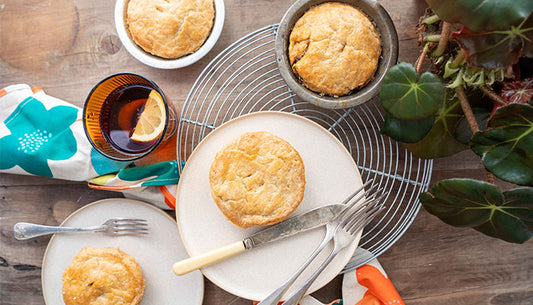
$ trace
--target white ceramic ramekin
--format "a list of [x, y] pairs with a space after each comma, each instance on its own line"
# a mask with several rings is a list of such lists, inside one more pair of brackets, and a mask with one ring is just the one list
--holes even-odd
[[115, 25], [119, 38], [126, 49], [132, 56], [141, 62], [149, 66], [162, 69], [174, 69], [189, 66], [202, 58], [211, 50], [219, 38], [223, 28], [225, 13], [224, 0], [214, 0], [215, 12], [215, 18], [212, 30], [209, 36], [203, 45], [195, 52], [185, 56], [175, 59], [167, 59], [150, 54], [135, 44], [135, 43], [127, 33], [125, 22], [125, 11], [129, 0], [117, 0], [115, 7]]

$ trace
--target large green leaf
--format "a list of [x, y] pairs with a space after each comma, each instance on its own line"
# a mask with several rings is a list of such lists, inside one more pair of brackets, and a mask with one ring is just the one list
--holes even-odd
[[397, 141], [407, 143], [414, 143], [419, 141], [423, 139], [428, 133], [432, 129], [435, 118], [433, 116], [427, 119], [411, 121], [400, 120], [395, 118], [388, 113], [387, 113], [382, 127], [380, 132], [389, 136]]
[[484, 131], [478, 132], [473, 136], [471, 143], [472, 150], [482, 158], [482, 161], [486, 169], [502, 179], [516, 184], [525, 185], [533, 185], [533, 107], [527, 104], [512, 104], [498, 109], [488, 123], [488, 130]]
[[394, 117], [403, 120], [417, 120], [426, 119], [436, 114], [442, 102], [443, 96], [443, 85], [439, 78], [435, 75], [429, 72], [425, 72], [418, 78], [417, 72], [412, 64], [402, 62], [390, 68], [383, 80], [380, 95], [380, 100], [383, 107]]
[[452, 34], [452, 37], [456, 39], [461, 47], [465, 50], [467, 55], [466, 60], [470, 65], [487, 68], [489, 69], [508, 66], [517, 63], [519, 58], [523, 56], [529, 57], [533, 56], [533, 15], [531, 15], [518, 25], [502, 31], [481, 31], [477, 32], [467, 28], [463, 27], [460, 32]]
[[460, 23], [475, 31], [500, 30], [506, 30], [518, 24], [533, 12], [533, 1], [529, 0], [508, 0], [504, 1], [500, 0], [426, 0], [431, 9], [443, 20], [453, 23]]
[[458, 122], [463, 116], [462, 110], [453, 89], [447, 89], [445, 92], [445, 103], [442, 103], [435, 120], [434, 126], [426, 136], [419, 142], [411, 144], [404, 144], [407, 149], [419, 157], [427, 159], [443, 157], [452, 155], [468, 148], [468, 146], [460, 143], [455, 139], [454, 134], [455, 129]]
[[489, 236], [495, 237], [513, 243], [522, 243], [530, 239], [533, 234], [533, 188], [520, 188], [508, 191], [502, 193], [499, 188], [492, 184], [471, 179], [449, 179], [440, 181], [433, 186], [431, 194], [426, 192], [420, 195], [421, 203], [428, 212], [438, 217], [447, 224], [459, 227], [471, 227]]

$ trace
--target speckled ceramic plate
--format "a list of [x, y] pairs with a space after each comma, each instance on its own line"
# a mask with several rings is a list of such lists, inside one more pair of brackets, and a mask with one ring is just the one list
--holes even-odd
[[172, 266], [175, 261], [188, 257], [179, 236], [175, 221], [161, 210], [151, 205], [131, 199], [114, 198], [94, 202], [74, 212], [63, 222], [61, 226], [86, 226], [100, 224], [109, 218], [120, 217], [130, 217], [147, 219], [149, 226], [149, 233], [145, 235], [131, 236], [113, 236], [101, 233], [88, 233], [58, 234], [52, 237], [47, 248], [42, 265], [42, 284], [45, 301], [47, 305], [57, 305], [64, 304], [62, 296], [62, 276], [65, 269], [79, 251], [85, 246], [98, 247], [117, 247], [135, 259], [141, 268], [145, 279], [145, 293], [141, 304], [181, 304], [185, 305], [202, 304], [204, 287], [202, 274], [197, 271], [184, 276], [176, 276], [172, 271]]
[[[177, 218], [181, 236], [188, 253], [195, 256], [239, 240], [263, 228], [257, 227], [242, 229], [229, 222], [217, 207], [210, 194], [209, 169], [215, 155], [223, 146], [242, 133], [254, 131], [267, 131], [288, 141], [300, 154], [304, 163], [306, 183], [304, 199], [291, 217], [320, 206], [339, 202], [363, 184], [355, 163], [348, 151], [332, 134], [316, 123], [301, 116], [275, 111], [248, 114], [227, 122], [207, 135], [194, 151], [186, 162], [177, 190]], [[323, 227], [255, 248], [202, 269], [203, 274], [216, 285], [235, 295], [252, 300], [261, 300], [279, 286], [300, 266], [321, 241], [326, 231]], [[309, 291], [314, 291], [325, 285], [337, 275], [349, 260], [355, 249], [359, 238], [355, 239], [353, 244], [340, 253], [313, 284]], [[289, 292], [294, 291], [320, 264], [334, 247], [331, 243], [320, 255], [292, 287]]]

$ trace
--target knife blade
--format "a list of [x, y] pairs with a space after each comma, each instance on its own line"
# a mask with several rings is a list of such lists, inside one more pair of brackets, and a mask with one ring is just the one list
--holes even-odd
[[301, 215], [290, 218], [277, 224], [256, 233], [248, 237], [243, 240], [244, 245], [247, 250], [261, 245], [265, 243], [271, 242], [291, 236], [320, 226], [325, 224], [331, 220], [341, 212], [345, 205], [341, 204], [333, 204], [314, 209]]
[[332, 204], [317, 208], [297, 216], [290, 218], [254, 234], [242, 240], [222, 247], [197, 256], [191, 257], [187, 259], [177, 262], [173, 266], [173, 272], [177, 275], [183, 275], [216, 262], [253, 248], [291, 236], [301, 232], [307, 231], [321, 226], [325, 224], [341, 213], [346, 205], [342, 204]]

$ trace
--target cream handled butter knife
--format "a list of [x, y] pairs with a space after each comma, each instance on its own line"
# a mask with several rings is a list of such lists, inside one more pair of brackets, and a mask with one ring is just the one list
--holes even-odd
[[200, 255], [189, 258], [178, 262], [173, 265], [173, 272], [177, 275], [183, 275], [216, 262], [261, 245], [267, 243], [285, 238], [307, 230], [313, 229], [323, 225], [328, 222], [344, 210], [345, 204], [333, 204], [314, 209], [301, 215], [290, 218], [259, 232], [252, 235], [242, 240]]

